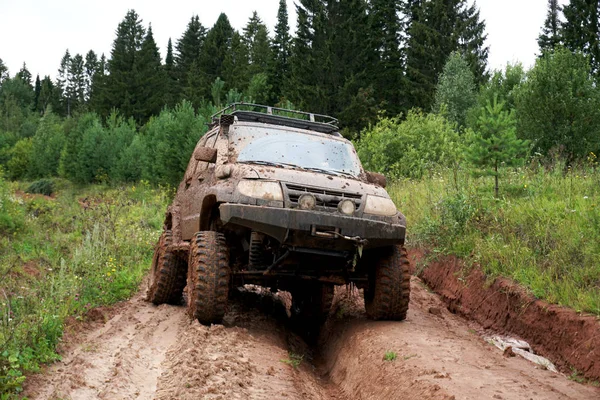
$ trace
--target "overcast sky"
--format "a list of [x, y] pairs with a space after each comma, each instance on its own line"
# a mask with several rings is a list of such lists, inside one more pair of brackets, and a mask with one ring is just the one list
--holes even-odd
[[[169, 36], [175, 42], [182, 34], [191, 16], [197, 13], [204, 26], [211, 27], [221, 12], [225, 12], [235, 29], [242, 29], [254, 9], [272, 31], [275, 24], [279, 0], [172, 0], [164, 1], [134, 0], [87, 0], [0, 0], [0, 57], [8, 67], [12, 77], [25, 61], [31, 73], [55, 77], [61, 58], [68, 47], [72, 55], [79, 53], [83, 55], [92, 48], [98, 54], [104, 53], [109, 56], [116, 29], [128, 9], [135, 9], [145, 24], [152, 23], [153, 32], [164, 59]], [[491, 69], [501, 68], [508, 62], [522, 61], [527, 67], [533, 64], [538, 49], [536, 40], [545, 19], [547, 0], [477, 0], [482, 17], [486, 21], [490, 51], [489, 64]], [[287, 0], [291, 28], [295, 31], [296, 19], [294, 0]], [[559, 0], [564, 4], [568, 0]]]

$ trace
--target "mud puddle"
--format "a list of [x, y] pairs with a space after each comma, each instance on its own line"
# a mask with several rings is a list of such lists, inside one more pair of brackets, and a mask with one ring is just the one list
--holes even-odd
[[480, 328], [449, 312], [438, 297], [429, 291], [418, 278], [413, 278], [411, 304], [406, 322], [374, 322], [366, 319], [359, 291], [338, 288], [330, 316], [316, 344], [308, 345], [301, 328], [288, 317], [289, 298], [285, 294], [271, 295], [266, 291], [249, 288], [234, 295], [223, 325], [207, 327], [188, 320], [184, 308], [164, 305], [156, 307], [143, 301], [142, 293], [123, 305], [119, 313], [86, 334], [64, 354], [63, 361], [51, 366], [45, 373], [30, 378], [25, 393], [32, 399], [369, 399], [585, 399], [600, 398], [600, 390], [568, 380], [562, 375], [545, 370], [519, 357], [504, 357], [503, 352], [482, 339], [478, 332]]

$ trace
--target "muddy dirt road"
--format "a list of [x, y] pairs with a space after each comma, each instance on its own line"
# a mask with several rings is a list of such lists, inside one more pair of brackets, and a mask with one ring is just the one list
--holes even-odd
[[[366, 321], [359, 294], [343, 288], [337, 292], [332, 314], [317, 344], [310, 346], [301, 338], [299, 328], [287, 317], [285, 295], [271, 296], [251, 289], [237, 294], [226, 317], [224, 326], [205, 327], [188, 320], [183, 308], [165, 305], [157, 307], [145, 302], [142, 291], [131, 300], [118, 306], [104, 322], [101, 315], [85, 332], [75, 335], [63, 358], [44, 373], [28, 379], [26, 394], [33, 399], [369, 399], [600, 399], [600, 390], [570, 381], [564, 376], [542, 369], [519, 357], [504, 357], [502, 352], [482, 339], [478, 327], [448, 312], [436, 295], [430, 293], [418, 278], [413, 278], [411, 306], [407, 321], [400, 323]], [[385, 352], [396, 353], [396, 360], [384, 361]]]

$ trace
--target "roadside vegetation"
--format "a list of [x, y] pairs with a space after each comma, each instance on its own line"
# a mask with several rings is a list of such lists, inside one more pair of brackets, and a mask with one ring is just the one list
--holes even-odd
[[54, 183], [57, 191], [52, 197], [23, 193], [31, 185], [22, 183], [9, 183], [0, 176], [0, 296], [0, 399], [8, 398], [9, 393], [18, 393], [25, 378], [24, 373], [38, 371], [41, 364], [59, 359], [56, 349], [69, 319], [83, 319], [89, 310], [125, 299], [138, 290], [140, 281], [150, 265], [154, 244], [162, 226], [162, 219], [170, 191], [159, 188], [151, 188], [146, 182], [122, 187], [91, 186], [80, 188], [60, 179]]
[[504, 276], [519, 282], [540, 298], [584, 312], [600, 315], [600, 267], [596, 259], [600, 253], [600, 191], [597, 153], [600, 148], [600, 93], [584, 55], [558, 48], [537, 61], [533, 69], [526, 73], [520, 65], [508, 65], [504, 71], [497, 71], [489, 82], [477, 93], [462, 83], [473, 79], [464, 60], [457, 53], [451, 56], [441, 77], [436, 98], [439, 110], [434, 113], [411, 112], [404, 118], [384, 119], [362, 133], [357, 148], [366, 168], [386, 173], [393, 179], [388, 191], [408, 219], [409, 245], [425, 247], [437, 254], [453, 254], [463, 259], [467, 267], [477, 265], [491, 277]]

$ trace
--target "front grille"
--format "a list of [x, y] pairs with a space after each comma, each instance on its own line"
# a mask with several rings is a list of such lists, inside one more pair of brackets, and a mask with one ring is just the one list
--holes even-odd
[[329, 211], [333, 211], [337, 210], [338, 204], [345, 199], [349, 199], [353, 201], [357, 210], [358, 210], [361, 204], [362, 195], [358, 193], [344, 192], [320, 188], [310, 187], [286, 183], [287, 195], [289, 201], [292, 207], [297, 206], [300, 196], [307, 193], [314, 195], [316, 199], [316, 207], [322, 209]]

